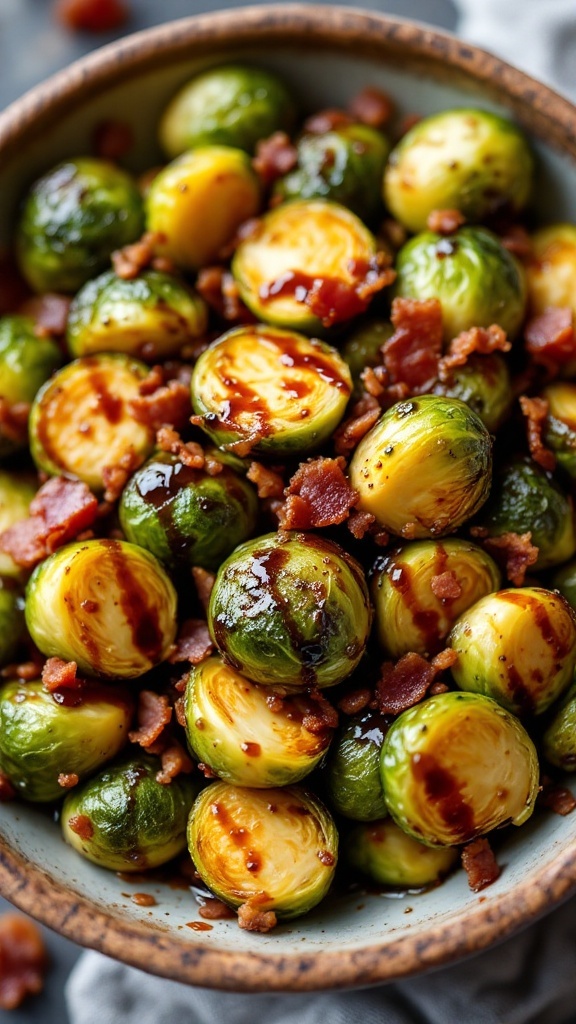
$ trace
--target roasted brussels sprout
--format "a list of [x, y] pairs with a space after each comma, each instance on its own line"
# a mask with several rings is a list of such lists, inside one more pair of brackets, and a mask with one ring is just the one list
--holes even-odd
[[6, 774], [20, 795], [32, 802], [53, 801], [64, 795], [65, 789], [58, 781], [60, 776], [76, 775], [81, 779], [89, 775], [117, 754], [126, 742], [133, 710], [132, 699], [124, 687], [85, 683], [78, 689], [48, 693], [39, 679], [32, 682], [10, 681], [0, 688], [0, 770]]
[[289, 331], [262, 325], [233, 328], [202, 353], [195, 365], [191, 383], [192, 399], [195, 413], [203, 417], [202, 427], [220, 447], [232, 446], [240, 441], [251, 442], [251, 451], [277, 455], [304, 454], [313, 450], [329, 438], [343, 416], [351, 390], [351, 379], [348, 367], [336, 350], [320, 341]]
[[264, 139], [278, 131], [290, 131], [295, 119], [294, 104], [284, 84], [276, 75], [257, 67], [240, 65], [227, 65], [208, 70], [197, 76], [181, 88], [169, 104], [162, 117], [159, 130], [160, 142], [167, 155], [172, 158], [191, 148], [209, 145], [222, 145], [234, 147], [253, 153], [259, 140]]
[[390, 657], [397, 659], [406, 653], [435, 654], [445, 646], [444, 641], [456, 619], [472, 605], [485, 596], [497, 590], [501, 583], [501, 574], [495, 562], [484, 550], [473, 543], [459, 539], [448, 539], [444, 541], [425, 540], [406, 544], [379, 559], [372, 581], [372, 595], [375, 608], [378, 638], [383, 649]]
[[484, 228], [466, 227], [449, 236], [444, 236], [428, 231], [418, 235], [404, 245], [397, 256], [395, 291], [398, 296], [421, 299], [437, 298], [441, 301], [444, 335], [446, 342], [472, 327], [487, 327], [498, 323], [511, 339], [516, 336], [524, 318], [526, 298], [525, 278], [519, 263], [501, 244], [496, 236]]
[[394, 332], [392, 324], [386, 320], [369, 320], [360, 324], [348, 335], [342, 350], [342, 356], [350, 370], [355, 391], [358, 390], [362, 371], [367, 367], [376, 366], [381, 360], [381, 348]]
[[433, 393], [451, 398], [458, 398], [466, 403], [480, 418], [491, 434], [497, 431], [511, 410], [514, 396], [512, 391], [510, 375], [507, 364], [503, 357], [496, 352], [486, 355], [471, 354], [464, 365], [453, 369], [448, 380], [444, 382], [438, 382], [434, 385]]
[[227, 662], [255, 682], [299, 688], [310, 686], [327, 687], [342, 681], [353, 671], [362, 656], [370, 630], [371, 612], [364, 575], [358, 563], [336, 544], [312, 534], [292, 533], [284, 535], [270, 534], [242, 544], [220, 567], [211, 595], [208, 616], [210, 630], [215, 643]]
[[81, 855], [100, 866], [116, 871], [140, 871], [156, 867], [169, 861], [186, 847], [186, 827], [188, 814], [199, 788], [198, 780], [182, 774], [167, 784], [158, 783], [156, 776], [161, 769], [160, 759], [151, 755], [130, 753], [67, 795], [63, 805], [61, 819], [64, 838]]
[[330, 814], [315, 795], [297, 786], [263, 790], [250, 789], [217, 782], [202, 791], [196, 800], [190, 815], [188, 830], [188, 846], [197, 870], [208, 887], [224, 902], [235, 907], [251, 900], [260, 911], [274, 911], [280, 919], [291, 919], [306, 913], [320, 901], [326, 893], [334, 876], [338, 846], [338, 835]]
[[377, 884], [402, 889], [419, 889], [436, 884], [448, 873], [458, 859], [458, 851], [452, 847], [430, 847], [410, 836], [389, 819], [357, 825], [346, 838], [345, 855], [349, 864]]
[[538, 790], [539, 772], [537, 756], [532, 741], [518, 720], [493, 700], [478, 694], [450, 692], [429, 698], [401, 714], [389, 729], [383, 744], [381, 765], [384, 790], [389, 812], [397, 824], [410, 835], [430, 846], [447, 846], [461, 844], [507, 823], [521, 825], [531, 816]]
[[529, 305], [533, 314], [541, 314], [549, 307], [570, 307], [576, 317], [576, 224], [559, 223], [542, 228], [532, 236], [532, 255], [526, 266]]
[[491, 437], [479, 417], [461, 400], [428, 395], [397, 403], [383, 415], [356, 448], [349, 466], [350, 482], [360, 495], [358, 508], [374, 515], [379, 525], [392, 533], [416, 539], [440, 536], [454, 531], [477, 511], [487, 498], [491, 480]]
[[93, 158], [81, 158], [61, 163], [35, 182], [26, 199], [18, 228], [17, 239], [20, 268], [28, 283], [38, 292], [50, 291], [73, 292], [105, 268], [113, 251], [136, 240], [142, 234], [144, 223], [141, 196], [136, 184], [128, 174], [111, 163]]
[[568, 692], [560, 705], [556, 710], [543, 736], [543, 750], [546, 760], [565, 771], [576, 771], [576, 684], [574, 684]]
[[360, 821], [373, 821], [384, 817], [387, 813], [380, 773], [380, 753], [384, 737], [389, 725], [389, 719], [378, 713], [370, 711], [352, 718], [343, 726], [334, 741], [326, 767], [325, 776], [327, 792], [331, 806], [344, 817]]
[[23, 611], [24, 603], [23, 599], [9, 579], [3, 581], [0, 576], [0, 666], [5, 665], [12, 660], [20, 642], [24, 637], [25, 632]]
[[182, 268], [196, 270], [216, 260], [224, 246], [230, 242], [241, 223], [257, 214], [260, 207], [260, 184], [247, 155], [242, 150], [223, 146], [205, 146], [185, 153], [161, 170], [152, 182], [146, 198], [147, 226], [149, 230], [164, 235], [165, 241], [156, 248]]
[[[51, 340], [39, 338], [34, 331], [34, 322], [28, 317], [14, 315], [0, 318], [0, 398], [4, 399], [10, 406], [20, 403], [31, 403], [39, 389], [55, 370], [60, 366], [62, 359], [58, 346]], [[0, 426], [0, 457], [6, 456], [25, 446], [16, 440], [12, 433], [8, 435]]]
[[82, 480], [96, 493], [104, 489], [103, 469], [118, 465], [130, 452], [145, 459], [154, 447], [154, 434], [151, 427], [135, 419], [130, 410], [130, 402], [140, 396], [140, 385], [148, 372], [146, 365], [119, 353], [87, 356], [68, 364], [43, 386], [37, 395], [30, 414], [30, 438], [31, 452], [38, 468], [51, 475], [70, 474]]
[[384, 179], [385, 200], [390, 211], [409, 231], [418, 232], [425, 228], [428, 215], [435, 209], [458, 209], [471, 221], [481, 221], [502, 206], [517, 212], [525, 206], [531, 190], [534, 161], [527, 141], [521, 130], [509, 120], [485, 110], [473, 108], [459, 108], [434, 114], [418, 122], [401, 140], [391, 153]]
[[467, 610], [456, 622], [448, 638], [448, 644], [458, 653], [458, 659], [450, 670], [458, 686], [463, 690], [481, 693], [499, 702], [503, 707], [516, 714], [541, 713], [568, 688], [576, 665], [576, 618], [569, 605], [559, 594], [542, 588], [527, 587], [505, 589], [483, 598]]
[[574, 480], [576, 476], [576, 384], [571, 382], [557, 380], [548, 385], [542, 393], [542, 397], [548, 402], [548, 415], [545, 421], [542, 437], [544, 444], [554, 452], [559, 466]]
[[[28, 517], [29, 507], [37, 488], [35, 480], [32, 474], [11, 472], [0, 470], [0, 533], [22, 520]], [[0, 576], [20, 578], [22, 571], [9, 555], [0, 550]]]
[[27, 587], [25, 612], [28, 629], [35, 643], [44, 654], [76, 662], [82, 672], [99, 676], [133, 678], [141, 675], [166, 657], [176, 633], [176, 591], [160, 563], [144, 549], [123, 541], [103, 539], [69, 544], [50, 556], [34, 570]]

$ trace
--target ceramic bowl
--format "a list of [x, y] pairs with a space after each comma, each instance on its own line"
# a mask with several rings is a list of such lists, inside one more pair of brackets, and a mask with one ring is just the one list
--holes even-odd
[[[0, 820], [0, 892], [18, 906], [73, 940], [156, 974], [201, 986], [243, 991], [306, 990], [368, 985], [418, 973], [488, 947], [546, 912], [576, 888], [576, 815], [539, 814], [507, 840], [501, 853], [502, 877], [478, 896], [470, 891], [462, 870], [432, 892], [396, 899], [370, 894], [339, 896], [327, 901], [308, 916], [263, 936], [241, 932], [234, 921], [214, 922], [211, 930], [198, 930], [198, 909], [191, 892], [141, 880], [132, 884], [83, 860], [65, 845], [51, 819], [39, 810], [16, 803], [2, 805]], [[160, 112], [177, 87], [201, 68], [235, 56], [280, 71], [306, 110], [339, 105], [368, 83], [390, 91], [404, 112], [429, 113], [449, 106], [473, 103], [511, 113], [530, 134], [539, 158], [538, 202], [541, 219], [576, 218], [576, 112], [569, 102], [490, 55], [451, 37], [421, 26], [351, 9], [284, 5], [231, 10], [177, 21], [125, 39], [80, 61], [24, 97], [0, 117], [0, 235], [9, 236], [20, 196], [34, 177], [60, 159], [87, 151], [95, 123], [110, 116], [130, 121], [136, 132], [133, 166], [143, 168], [158, 162], [154, 132]], [[158, 904], [140, 908], [129, 898], [137, 891], [152, 893]]]

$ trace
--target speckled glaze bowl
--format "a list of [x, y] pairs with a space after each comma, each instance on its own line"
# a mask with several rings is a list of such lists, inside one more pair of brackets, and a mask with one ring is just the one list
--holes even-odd
[[[198, 909], [191, 892], [152, 881], [128, 882], [83, 860], [65, 845], [48, 814], [16, 803], [0, 805], [0, 892], [18, 906], [75, 941], [159, 975], [204, 986], [241, 991], [297, 991], [367, 985], [416, 974], [488, 947], [543, 914], [576, 889], [576, 813], [564, 818], [540, 812], [506, 841], [498, 857], [504, 868], [500, 879], [478, 896], [472, 893], [462, 870], [432, 892], [396, 899], [370, 894], [339, 896], [328, 900], [308, 916], [263, 936], [241, 932], [234, 921], [213, 922], [211, 930], [197, 930]], [[129, 121], [135, 129], [134, 168], [150, 167], [159, 159], [154, 133], [160, 112], [176, 88], [198, 70], [234, 56], [280, 71], [306, 110], [339, 105], [368, 83], [391, 91], [404, 113], [429, 113], [448, 106], [472, 103], [510, 112], [531, 135], [539, 158], [538, 202], [541, 219], [576, 218], [576, 110], [569, 102], [499, 60], [453, 38], [421, 26], [347, 8], [284, 5], [237, 9], [175, 22], [127, 38], [80, 61], [24, 97], [0, 117], [0, 241], [8, 239], [22, 190], [40, 173], [60, 159], [87, 152], [95, 123], [110, 116]], [[129, 897], [136, 892], [152, 893], [158, 903], [150, 908], [136, 905]]]

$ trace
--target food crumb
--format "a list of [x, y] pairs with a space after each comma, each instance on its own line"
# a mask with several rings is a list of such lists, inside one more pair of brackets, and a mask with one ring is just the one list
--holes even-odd
[[21, 914], [10, 912], [0, 916], [0, 1009], [11, 1010], [18, 1008], [28, 995], [37, 994], [43, 990], [44, 976], [48, 967], [48, 959], [40, 930], [36, 925]]

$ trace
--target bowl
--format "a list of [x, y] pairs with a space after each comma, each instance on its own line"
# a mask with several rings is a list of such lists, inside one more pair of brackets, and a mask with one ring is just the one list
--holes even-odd
[[[0, 892], [18, 906], [69, 938], [152, 973], [191, 984], [236, 991], [298, 991], [371, 985], [419, 973], [484, 949], [544, 914], [576, 888], [576, 814], [563, 818], [550, 813], [539, 815], [507, 840], [499, 857], [504, 868], [499, 880], [479, 895], [472, 893], [461, 870], [432, 892], [395, 899], [367, 893], [336, 896], [306, 917], [262, 936], [239, 931], [236, 922], [218, 921], [209, 929], [199, 919], [191, 892], [156, 881], [126, 881], [81, 859], [63, 842], [48, 813], [11, 802], [3, 805], [0, 823]], [[231, 10], [177, 21], [131, 36], [88, 56], [30, 92], [0, 116], [0, 226], [7, 241], [21, 193], [36, 176], [57, 161], [87, 151], [95, 123], [110, 116], [131, 122], [137, 139], [131, 157], [135, 169], [153, 165], [159, 159], [154, 135], [160, 112], [177, 87], [200, 69], [235, 56], [281, 72], [306, 110], [339, 105], [368, 83], [391, 92], [405, 113], [424, 113], [469, 102], [511, 114], [530, 134], [539, 158], [539, 213], [544, 221], [554, 216], [576, 220], [576, 109], [566, 100], [496, 58], [453, 37], [419, 25], [342, 7], [283, 4]], [[129, 898], [138, 890], [153, 894], [157, 902], [153, 907], [138, 906]]]

